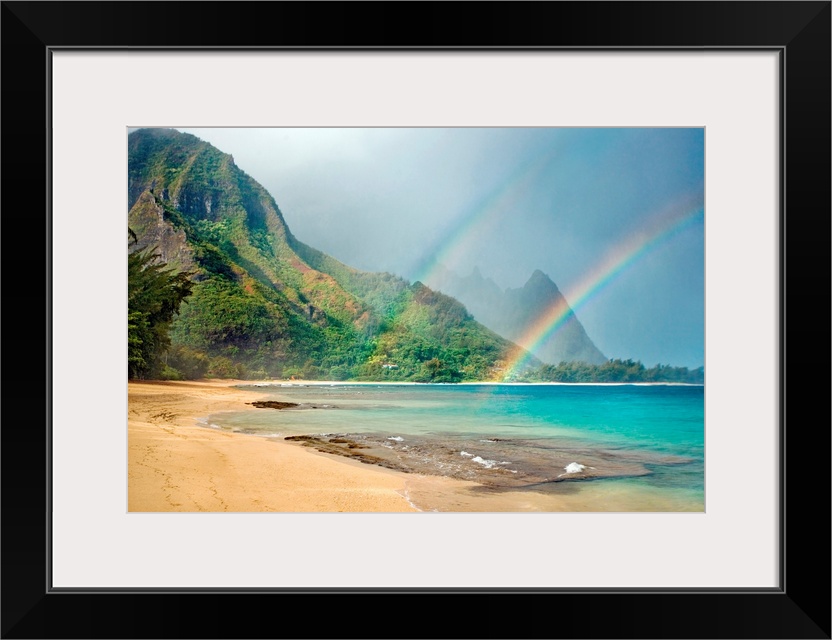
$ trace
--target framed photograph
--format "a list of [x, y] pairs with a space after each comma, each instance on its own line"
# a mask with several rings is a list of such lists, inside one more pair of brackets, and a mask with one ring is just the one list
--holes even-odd
[[[275, 607], [315, 616], [309, 637], [398, 635], [353, 626], [358, 612], [417, 593], [436, 609], [458, 612], [460, 595], [500, 606], [506, 615], [484, 622], [506, 638], [539, 634], [522, 605], [561, 611], [553, 637], [830, 637], [828, 405], [810, 381], [827, 383], [830, 201], [830, 3], [606, 3], [555, 3], [463, 5], [327, 5], [331, 21], [315, 5], [292, 3], [177, 3], [3, 3], [4, 107], [6, 424], [3, 433], [3, 637], [247, 637], [276, 634]], [[127, 401], [123, 371], [147, 363], [153, 354], [123, 349], [128, 270], [123, 267], [126, 208], [138, 242], [156, 208], [162, 220], [189, 210], [187, 189], [172, 193], [179, 165], [139, 165], [158, 144], [209, 141], [221, 162], [247, 172], [257, 161], [277, 172], [281, 159], [267, 151], [281, 144], [325, 167], [313, 180], [322, 194], [334, 147], [359, 144], [332, 133], [395, 132], [410, 175], [425, 171], [416, 149], [437, 146], [439, 129], [452, 136], [505, 133], [500, 146], [484, 138], [453, 141], [440, 155], [424, 154], [434, 169], [462, 150], [479, 160], [470, 184], [488, 186], [487, 174], [506, 178], [532, 143], [512, 137], [529, 131], [533, 141], [557, 131], [682, 135], [681, 143], [653, 135], [619, 164], [594, 164], [585, 138], [548, 178], [566, 200], [581, 170], [604, 172], [603, 192], [579, 197], [629, 215], [621, 187], [649, 152], [652, 193], [667, 193], [676, 211], [584, 286], [584, 296], [640, 250], [696, 219], [704, 255], [704, 306], [688, 314], [704, 316], [703, 460], [639, 458], [652, 471], [670, 463], [700, 464], [697, 479], [664, 476], [675, 502], [668, 508], [626, 508], [640, 492], [627, 483], [627, 502], [579, 510], [497, 508], [491, 492], [484, 508], [436, 508], [437, 513], [339, 513], [330, 503], [299, 509], [181, 508], [182, 479], [149, 462], [154, 440], [128, 442], [126, 422], [140, 407]], [[403, 331], [355, 370], [347, 353], [321, 362], [287, 361], [262, 376], [278, 386], [313, 376], [455, 382], [494, 368], [482, 359], [450, 363], [453, 344], [430, 360], [405, 357], [415, 338]], [[454, 287], [449, 263], [470, 269], [472, 256], [439, 247], [430, 266], [402, 267], [420, 231], [413, 226], [383, 265], [389, 235], [354, 249], [367, 270], [397, 269], [437, 289]], [[379, 193], [405, 190], [436, 212], [453, 194], [451, 169], [431, 174], [437, 194], [403, 180], [380, 152], [393, 143], [365, 138], [360, 151], [382, 159], [373, 165], [353, 156], [352, 190], [366, 192], [370, 173]], [[257, 274], [256, 248], [271, 236], [246, 229], [253, 245], [230, 262], [215, 249], [235, 232], [207, 219], [170, 228], [186, 235], [206, 283], [224, 265]], [[511, 376], [543, 375], [535, 356], [557, 322], [553, 317], [535, 333], [514, 338], [529, 351], [510, 360]], [[191, 349], [226, 293], [216, 290], [178, 344]], [[294, 303], [313, 325], [328, 303], [308, 282]], [[601, 473], [597, 447], [561, 464], [563, 475]], [[504, 242], [471, 249], [496, 255], [510, 246], [509, 208], [492, 207]], [[185, 350], [157, 365], [169, 377], [200, 363], [196, 354]], [[683, 349], [684, 338], [661, 334], [633, 313], [627, 316], [653, 342]], [[464, 445], [453, 460], [490, 469], [503, 461]], [[160, 474], [170, 511], [130, 478]], [[206, 350], [213, 372], [260, 363]], [[305, 265], [333, 259], [292, 237], [290, 245]], [[341, 604], [350, 595], [353, 621], [320, 615], [319, 608]], [[158, 396], [141, 409], [148, 419], [180, 409]], [[416, 618], [407, 635], [437, 636], [435, 619]], [[165, 627], [143, 611], [148, 603], [174, 616], [180, 627]], [[507, 462], [531, 479], [536, 452], [527, 445], [524, 459]], [[689, 146], [685, 171], [662, 158], [683, 143]], [[373, 444], [355, 435], [325, 443], [350, 451]], [[374, 444], [395, 452], [416, 434], [402, 432]], [[216, 476], [190, 473], [210, 504]], [[512, 249], [517, 271], [535, 256], [533, 232], [528, 250]], [[433, 486], [420, 493], [446, 506], [459, 498]], [[348, 231], [331, 218], [322, 225], [345, 245]], [[404, 26], [395, 34], [370, 26], [382, 16]], [[250, 147], [222, 148], [245, 129]], [[480, 444], [509, 457], [498, 436]], [[545, 198], [528, 187], [524, 207]], [[424, 440], [420, 452], [450, 445]], [[443, 226], [425, 213], [426, 229]], [[296, 182], [313, 179], [292, 168]]]
[[[129, 255], [128, 268], [128, 512], [355, 513], [704, 512], [705, 131], [703, 127], [360, 127], [184, 128], [142, 127], [128, 132]], [[171, 301], [167, 316], [155, 315], [160, 300]]]

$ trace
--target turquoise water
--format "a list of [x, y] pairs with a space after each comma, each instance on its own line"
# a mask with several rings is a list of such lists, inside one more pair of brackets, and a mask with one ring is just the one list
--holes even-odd
[[378, 385], [297, 385], [256, 385], [265, 398], [299, 403], [295, 409], [230, 412], [208, 416], [207, 423], [216, 428], [281, 438], [298, 434], [315, 435], [322, 441], [347, 439], [383, 466], [421, 475], [449, 476], [482, 484], [492, 495], [532, 493], [551, 496], [584, 493], [586, 510], [663, 510], [704, 511], [704, 387], [667, 385]]

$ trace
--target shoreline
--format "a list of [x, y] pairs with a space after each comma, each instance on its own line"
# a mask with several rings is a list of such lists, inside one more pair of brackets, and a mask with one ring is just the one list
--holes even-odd
[[203, 380], [199, 381], [129, 381], [128, 386], [128, 512], [382, 512], [419, 512], [409, 499], [407, 474], [346, 460], [340, 460], [290, 443], [253, 435], [223, 432], [197, 425], [200, 416], [223, 410], [260, 410], [246, 403], [262, 398], [258, 392], [235, 388], [247, 381], [233, 380]]
[[[211, 414], [227, 411], [264, 411], [248, 403], [265, 399], [283, 383], [257, 383], [261, 388], [250, 388], [251, 380], [201, 380], [197, 381], [129, 381], [128, 386], [128, 512], [169, 512], [388, 513], [411, 512], [469, 513], [530, 512], [702, 512], [703, 505], [645, 486], [600, 482], [561, 482], [503, 490], [482, 484], [474, 479], [405, 471], [330, 452], [322, 452], [299, 441], [221, 430], [198, 422]], [[345, 384], [327, 381], [292, 381], [288, 388]]]

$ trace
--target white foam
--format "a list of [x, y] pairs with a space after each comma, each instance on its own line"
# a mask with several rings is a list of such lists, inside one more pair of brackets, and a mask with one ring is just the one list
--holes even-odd
[[461, 456], [468, 457], [473, 457], [473, 454], [469, 453], [465, 451], [461, 451], [460, 454]]
[[[402, 495], [411, 507], [420, 512], [423, 511], [412, 501], [409, 488], [405, 483], [404, 491]], [[436, 511], [435, 509], [432, 511]]]
[[584, 465], [576, 462], [572, 462], [565, 467], [565, 473], [559, 475], [556, 477], [561, 477], [568, 474], [572, 474], [581, 472], [585, 469], [596, 469], [590, 466]]
[[494, 467], [498, 463], [493, 460], [486, 460], [479, 456], [475, 456], [472, 460], [480, 464], [489, 469]]
[[405, 439], [399, 436], [392, 436], [394, 437], [389, 437], [386, 439], [391, 440], [398, 442], [403, 442], [404, 440]]

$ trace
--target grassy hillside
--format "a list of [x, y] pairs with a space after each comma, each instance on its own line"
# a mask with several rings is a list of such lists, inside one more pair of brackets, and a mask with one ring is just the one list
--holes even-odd
[[189, 274], [194, 290], [184, 301], [170, 328], [171, 347], [165, 355], [164, 374], [170, 377], [292, 377], [337, 379], [450, 381], [499, 378], [502, 364], [518, 347], [475, 322], [461, 304], [418, 283], [413, 285], [391, 274], [360, 272], [293, 238], [273, 197], [235, 164], [233, 158], [192, 135], [164, 129], [141, 129], [129, 135], [128, 226], [138, 235], [138, 247], [157, 247], [162, 262]]

